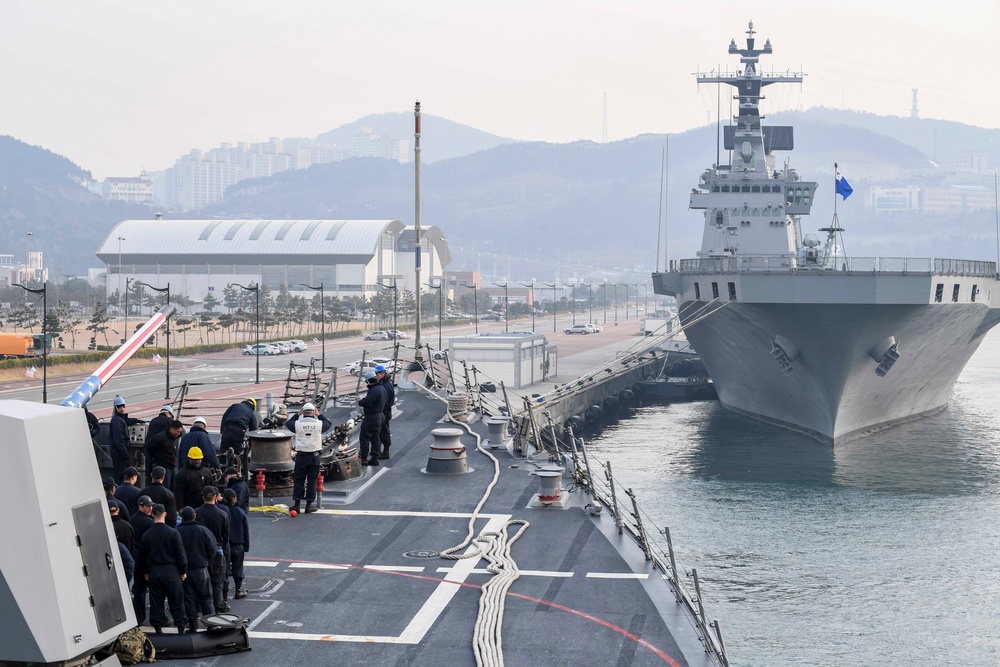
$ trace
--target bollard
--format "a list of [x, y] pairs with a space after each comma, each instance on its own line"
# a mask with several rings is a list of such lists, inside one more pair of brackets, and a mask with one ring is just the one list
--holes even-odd
[[421, 471], [430, 474], [464, 474], [472, 471], [467, 464], [466, 448], [460, 441], [461, 436], [466, 432], [461, 429], [455, 428], [435, 428], [431, 433], [435, 441], [431, 445], [427, 466]]
[[259, 502], [261, 507], [264, 507], [264, 492], [266, 487], [265, 482], [265, 470], [262, 468], [258, 468], [256, 472], [256, 488], [258, 495]]
[[540, 485], [539, 491], [533, 498], [527, 507], [538, 509], [552, 508], [557, 509], [565, 509], [568, 500], [561, 487], [561, 481], [564, 471], [562, 467], [551, 466], [541, 468], [533, 474], [539, 477]]
[[317, 478], [316, 491], [316, 500], [318, 509], [323, 509], [324, 476], [324, 472], [322, 468], [320, 468]]

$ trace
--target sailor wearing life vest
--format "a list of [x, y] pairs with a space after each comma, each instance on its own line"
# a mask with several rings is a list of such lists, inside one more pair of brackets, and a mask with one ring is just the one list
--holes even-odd
[[313, 403], [305, 403], [300, 412], [287, 421], [286, 428], [296, 434], [292, 444], [295, 461], [293, 477], [293, 510], [298, 514], [302, 512], [300, 505], [302, 499], [306, 500], [305, 513], [312, 513], [317, 509], [314, 505], [317, 479], [320, 466], [320, 457], [322, 446], [323, 431], [333, 426], [325, 416], [318, 414]]

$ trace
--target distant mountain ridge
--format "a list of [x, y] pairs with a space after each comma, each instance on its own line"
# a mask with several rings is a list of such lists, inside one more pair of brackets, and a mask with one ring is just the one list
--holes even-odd
[[[498, 136], [472, 127], [430, 114], [421, 114], [421, 160], [428, 163], [453, 158], [488, 149], [518, 140]], [[414, 142], [415, 119], [413, 113], [390, 112], [370, 115], [321, 134], [315, 140], [321, 144], [349, 145], [355, 136], [367, 128], [378, 134], [391, 136], [396, 139], [408, 139], [412, 150]]]
[[[520, 275], [548, 276], [570, 257], [593, 265], [650, 264], [655, 262], [661, 153], [667, 138], [662, 135], [644, 135], [606, 144], [583, 141], [564, 144], [513, 141], [432, 116], [423, 116], [423, 223], [442, 227], [456, 255], [452, 269], [474, 266], [485, 250], [526, 258], [511, 268]], [[832, 212], [834, 161], [851, 178], [857, 193], [839, 209], [852, 253], [990, 258], [988, 250], [995, 247], [992, 215], [939, 217], [929, 220], [864, 214], [864, 180], [856, 177], [861, 165], [887, 165], [904, 169], [927, 166], [931, 158], [920, 147], [929, 140], [941, 157], [956, 157], [964, 151], [988, 152], [991, 165], [1000, 164], [1000, 131], [941, 121], [884, 117], [825, 109], [772, 115], [770, 123], [795, 125], [795, 149], [790, 163], [804, 178], [821, 184], [807, 231], [826, 225]], [[25, 233], [31, 230], [30, 249], [44, 251], [50, 274], [79, 273], [98, 263], [92, 253], [117, 221], [153, 217], [149, 207], [104, 201], [83, 186], [91, 174], [66, 158], [9, 137], [0, 138], [0, 251], [23, 258]], [[225, 204], [192, 212], [182, 217], [309, 218], [394, 218], [413, 223], [413, 166], [375, 158], [357, 158], [241, 182], [230, 188]], [[670, 155], [667, 215], [671, 256], [692, 256], [700, 245], [701, 217], [687, 209], [688, 195], [702, 171], [715, 162], [715, 126], [705, 126], [669, 136]], [[365, 128], [412, 139], [412, 113], [372, 115], [322, 135], [337, 141]]]

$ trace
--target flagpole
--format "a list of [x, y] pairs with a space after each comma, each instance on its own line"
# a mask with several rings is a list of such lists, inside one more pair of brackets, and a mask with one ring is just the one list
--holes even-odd
[[834, 165], [835, 169], [835, 174], [833, 194], [834, 202], [834, 218], [836, 221], [837, 211], [837, 202], [836, 198], [837, 194], [837, 180], [839, 167], [836, 161]]

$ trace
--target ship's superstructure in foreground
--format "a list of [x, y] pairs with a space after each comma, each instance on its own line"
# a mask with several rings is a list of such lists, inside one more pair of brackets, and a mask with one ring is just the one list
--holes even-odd
[[802, 180], [787, 161], [778, 165], [774, 151], [791, 151], [794, 143], [791, 126], [763, 126], [758, 104], [765, 85], [802, 82], [799, 72], [765, 73], [758, 67], [759, 56], [773, 52], [769, 39], [759, 48], [751, 22], [745, 49], [732, 42], [728, 53], [740, 56], [740, 69], [698, 75], [698, 83], [728, 84], [735, 89], [740, 109], [733, 125], [725, 128], [724, 143], [732, 164], [707, 168], [690, 195], [689, 208], [705, 211], [703, 243], [697, 258], [671, 262], [669, 271], [653, 274], [655, 292], [676, 296], [686, 336], [704, 361], [724, 407], [798, 430], [832, 443], [937, 411], [945, 406], [957, 378], [987, 332], [1000, 320], [995, 262], [921, 258], [849, 257], [843, 254], [837, 217], [823, 230], [827, 238], [802, 233], [801, 218], [809, 213], [819, 184]]

